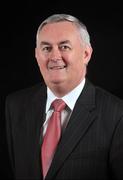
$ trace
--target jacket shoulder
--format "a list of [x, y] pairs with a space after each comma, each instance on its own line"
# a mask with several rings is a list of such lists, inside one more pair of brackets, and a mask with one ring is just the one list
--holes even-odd
[[27, 100], [32, 99], [35, 95], [36, 94], [46, 87], [45, 86], [43, 83], [39, 83], [39, 84], [34, 85], [30, 87], [18, 90], [7, 95], [6, 99], [6, 103], [9, 102], [16, 102], [14, 101], [19, 102], [23, 102]]
[[100, 104], [101, 103], [107, 107], [117, 107], [123, 111], [123, 99], [122, 99], [108, 91], [102, 88], [96, 86], [95, 89], [96, 100], [97, 104]]

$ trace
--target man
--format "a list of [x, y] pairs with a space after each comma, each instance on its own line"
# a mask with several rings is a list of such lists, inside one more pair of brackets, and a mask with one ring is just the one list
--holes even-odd
[[[6, 104], [6, 117], [8, 146], [13, 172], [16, 179], [89, 179], [98, 179], [123, 179], [123, 103], [121, 100], [102, 89], [94, 86], [86, 77], [86, 70], [89, 60], [91, 59], [92, 49], [88, 32], [85, 25], [76, 18], [72, 16], [64, 14], [57, 14], [49, 17], [39, 26], [37, 33], [35, 54], [40, 70], [45, 82], [34, 87], [19, 91], [7, 97]], [[51, 104], [56, 99], [62, 99], [66, 105], [61, 114], [61, 121], [62, 131], [61, 135], [46, 171], [44, 169], [44, 164], [48, 161], [44, 158], [51, 153], [52, 143], [57, 137], [51, 140], [48, 140], [49, 145], [45, 146], [46, 139], [45, 139], [51, 119], [50, 119], [52, 112]], [[49, 127], [49, 133], [52, 131]], [[51, 134], [49, 138], [53, 138]]]

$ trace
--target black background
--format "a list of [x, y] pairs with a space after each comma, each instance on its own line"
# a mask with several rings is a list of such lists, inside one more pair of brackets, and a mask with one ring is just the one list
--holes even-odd
[[6, 154], [5, 127], [4, 110], [5, 104], [5, 99], [8, 94], [17, 90], [31, 86], [38, 82], [43, 81], [39, 71], [38, 66], [36, 62], [34, 53], [35, 49], [35, 38], [37, 29], [42, 20], [44, 20], [46, 17], [55, 13], [65, 13], [73, 15], [79, 18], [87, 27], [90, 34], [92, 47], [93, 47], [93, 54], [90, 62], [88, 66], [88, 70], [87, 77], [95, 84], [109, 91], [120, 98], [123, 98], [123, 62], [122, 64], [123, 58], [123, 8], [121, 3], [117, 1], [113, 2], [109, 2], [100, 1], [95, 3], [90, 1], [86, 2], [81, 1], [81, 3], [76, 1], [71, 2], [59, 1], [26, 1], [24, 2], [20, 1], [14, 2], [4, 1], [0, 6], [0, 78], [1, 114], [0, 125], [1, 123], [0, 132], [1, 136], [2, 160], [4, 163], [3, 168], [6, 175], [7, 165], [6, 167], [7, 157], [5, 162], [3, 158]]
[[77, 17], [85, 23], [87, 27], [91, 37], [91, 41], [93, 49], [93, 55], [88, 67], [88, 77], [96, 84], [110, 91], [118, 96], [122, 98], [123, 97], [122, 88], [122, 61], [123, 44], [122, 46], [123, 38], [123, 9], [121, 5], [117, 2], [108, 4], [99, 2], [100, 3], [94, 4], [88, 3], [86, 4], [82, 2], [81, 5], [74, 3], [68, 3], [57, 1], [53, 3], [51, 2], [44, 2], [44, 5], [36, 1], [34, 2], [27, 2], [6, 3], [0, 7], [2, 12], [0, 18], [1, 27], [0, 28], [0, 36], [1, 41], [0, 45], [1, 51], [0, 70], [1, 94], [6, 95], [10, 93], [19, 89], [24, 88], [39, 82], [41, 78], [38, 67], [36, 62], [34, 53], [35, 49], [35, 37], [37, 29], [41, 21], [45, 19], [48, 16], [54, 13], [66, 13], [71, 14]]

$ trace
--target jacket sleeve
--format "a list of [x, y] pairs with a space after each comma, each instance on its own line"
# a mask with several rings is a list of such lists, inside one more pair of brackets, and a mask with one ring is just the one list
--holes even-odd
[[118, 179], [119, 180], [123, 179], [123, 116], [122, 116], [117, 124], [113, 135], [111, 147], [110, 154], [110, 161], [111, 169], [113, 176], [114, 179]]
[[12, 127], [11, 120], [12, 122], [11, 116], [10, 105], [10, 101], [9, 97], [6, 98], [5, 107], [5, 115], [6, 131], [7, 147], [9, 157], [10, 163], [10, 169], [11, 173], [10, 173], [12, 177], [10, 178], [14, 178], [14, 159], [13, 144], [13, 138]]

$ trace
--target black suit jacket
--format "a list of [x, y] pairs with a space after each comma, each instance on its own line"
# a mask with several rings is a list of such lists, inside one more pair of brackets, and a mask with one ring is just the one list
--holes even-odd
[[[87, 80], [84, 88], [76, 103], [68, 124], [59, 144], [50, 168], [46, 177], [46, 179], [83, 179], [95, 179], [99, 180], [102, 179], [123, 179], [123, 102], [116, 97], [101, 89], [93, 85]], [[42, 179], [40, 151], [42, 139], [41, 134], [41, 128], [43, 124], [46, 101], [46, 86], [38, 85], [35, 87], [20, 91], [7, 97], [6, 102], [6, 114], [7, 136], [9, 152], [13, 171], [16, 179]]]

